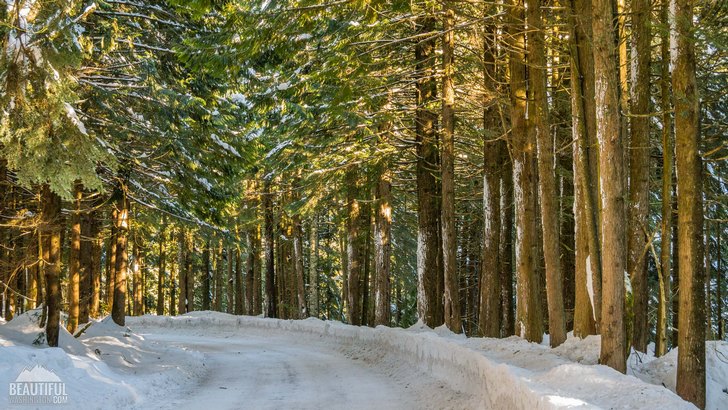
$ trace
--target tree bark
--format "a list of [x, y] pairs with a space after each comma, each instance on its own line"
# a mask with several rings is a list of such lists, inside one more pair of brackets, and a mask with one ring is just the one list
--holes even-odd
[[550, 125], [546, 87], [546, 64], [543, 22], [541, 15], [541, 0], [527, 0], [527, 20], [529, 28], [528, 41], [529, 65], [529, 87], [531, 91], [529, 117], [533, 124], [536, 134], [537, 146], [539, 190], [545, 267], [549, 334], [551, 347], [557, 347], [566, 340], [565, 317], [563, 295], [563, 281], [560, 263], [558, 208], [553, 137], [550, 131]]
[[185, 228], [180, 228], [178, 234], [178, 288], [177, 313], [180, 315], [187, 313], [187, 303], [186, 299], [187, 293], [186, 286], [187, 288], [187, 283], [186, 258], [187, 249]]
[[293, 257], [295, 277], [295, 287], [297, 307], [296, 318], [301, 319], [305, 319], [308, 315], [305, 296], [304, 276], [305, 276], [304, 266], [303, 243], [303, 230], [299, 215], [293, 215]]
[[112, 309], [112, 318], [115, 323], [120, 326], [125, 326], [126, 304], [126, 297], [127, 287], [126, 283], [128, 267], [128, 234], [130, 225], [129, 206], [124, 185], [117, 192], [117, 201], [116, 205], [117, 209], [115, 224], [117, 234], [116, 237], [116, 263], [114, 287], [114, 295]]
[[144, 246], [141, 238], [137, 237], [134, 243], [134, 263], [132, 271], [133, 271], [133, 312], [134, 316], [141, 316], [144, 312], [144, 275], [145, 265]]
[[375, 259], [375, 313], [374, 326], [382, 325], [389, 326], [391, 318], [390, 297], [390, 275], [391, 253], [391, 230], [392, 218], [391, 195], [391, 174], [386, 170], [380, 174], [375, 190], [376, 194], [375, 228], [374, 233]]
[[650, 0], [632, 0], [632, 56], [631, 113], [635, 115], [631, 119], [631, 128], [629, 193], [630, 197], [629, 215], [628, 266], [633, 292], [633, 306], [634, 318], [632, 340], [633, 347], [640, 352], [646, 352], [649, 332], [648, 311], [648, 286], [646, 260], [644, 251], [647, 243], [646, 231], [649, 208], [649, 169], [650, 161], [649, 126], [650, 72], [651, 38], [651, 9]]
[[524, 19], [524, 5], [522, 0], [514, 0], [508, 12], [509, 20], [509, 32], [511, 40], [509, 58], [511, 94], [511, 110], [513, 174], [516, 215], [516, 259], [517, 293], [516, 333], [529, 341], [540, 343], [543, 335], [541, 309], [539, 299], [539, 283], [535, 258], [536, 227], [535, 222], [535, 196], [533, 192], [534, 176], [534, 159], [535, 141], [527, 134], [526, 114], [527, 90], [526, 77], [526, 69], [524, 52], [526, 47], [524, 31], [521, 26]]
[[600, 219], [602, 235], [602, 302], [600, 327], [601, 337], [600, 363], [611, 367], [623, 373], [626, 372], [624, 308], [624, 277], [626, 265], [625, 245], [624, 162], [624, 152], [621, 132], [619, 102], [619, 80], [617, 76], [615, 41], [613, 22], [613, 0], [594, 0], [592, 14], [593, 42], [595, 66], [595, 92], [597, 112], [597, 137], [599, 144], [599, 168], [602, 210]]
[[263, 203], [265, 239], [266, 281], [266, 298], [267, 303], [266, 316], [273, 318], [278, 317], [277, 302], [277, 290], [275, 280], [275, 251], [274, 231], [273, 198], [270, 189], [271, 181], [267, 180], [264, 183]]
[[514, 276], [513, 269], [513, 240], [514, 206], [512, 164], [508, 158], [507, 146], [503, 143], [503, 149], [501, 153], [504, 166], [501, 174], [500, 191], [500, 206], [501, 212], [499, 248], [498, 254], [500, 277], [501, 315], [501, 337], [507, 337], [515, 334], [514, 295], [513, 280]]
[[160, 316], [164, 315], [165, 286], [166, 266], [166, 230], [164, 219], [160, 229], [158, 242], [159, 244], [159, 267], [157, 287], [157, 300], [156, 313]]
[[[436, 129], [437, 114], [429, 108], [436, 103], [437, 96], [435, 71], [435, 57], [436, 35], [417, 42], [415, 49], [416, 71], [418, 75], [416, 82], [417, 96], [416, 100], [415, 129], [417, 161], [416, 166], [418, 212], [417, 273], [418, 282], [417, 293], [417, 306], [418, 318], [427, 325], [433, 328], [443, 324], [444, 316], [442, 305], [442, 296], [438, 291], [443, 280], [442, 261], [440, 242], [440, 206], [438, 180], [439, 164]], [[417, 20], [418, 34], [431, 33], [435, 31], [436, 21], [433, 16], [426, 14]]]
[[361, 286], [360, 288], [362, 266], [361, 261], [361, 243], [362, 241], [359, 221], [362, 210], [358, 198], [357, 200], [358, 188], [357, 171], [351, 168], [346, 175], [347, 185], [347, 263], [348, 267], [347, 318], [348, 323], [356, 326], [361, 325], [362, 313]]
[[80, 261], [81, 257], [81, 216], [82, 198], [83, 192], [81, 184], [77, 182], [74, 187], [74, 191], [73, 210], [71, 214], [71, 232], [69, 258], [69, 290], [68, 294], [69, 300], [69, 308], [67, 324], [67, 329], [69, 333], [74, 334], [78, 326], [78, 322], [80, 310], [80, 293], [81, 265]]
[[[661, 238], [660, 266], [662, 275], [659, 279], [657, 318], [655, 341], [655, 356], [659, 357], [667, 353], [667, 347], [668, 307], [670, 295], [671, 249], [672, 223], [672, 179], [673, 165], [672, 124], [670, 95], [669, 72], [669, 36], [667, 30], [662, 30], [660, 36], [661, 42], [660, 46], [661, 54], [661, 74], [660, 93], [662, 116], [662, 130], [661, 134], [663, 159], [662, 168]], [[666, 28], [668, 25], [669, 0], [661, 0], [660, 21]]]
[[41, 224], [43, 242], [42, 251], [46, 290], [46, 308], [46, 340], [49, 347], [58, 347], [61, 295], [60, 283], [61, 261], [61, 198], [51, 190], [48, 185], [43, 185], [41, 189], [42, 226]]
[[[211, 269], [211, 240], [209, 239], [205, 242], [205, 246], [202, 257], [203, 261], [202, 274], [202, 310], [207, 311], [211, 309], [212, 296], [211, 294], [213, 290], [211, 281], [213, 281]], [[215, 272], [214, 282], [215, 290], [214, 311], [221, 311], [222, 292], [220, 291], [222, 286], [222, 277], [218, 274], [219, 270], [214, 268]]]
[[674, 14], [671, 23], [671, 54], [673, 101], [675, 116], [677, 186], [678, 198], [678, 228], [680, 285], [678, 338], [679, 342], [676, 392], [684, 399], [693, 403], [700, 408], [705, 408], [706, 383], [705, 364], [705, 301], [702, 236], [703, 228], [702, 163], [699, 151], [699, 103], [695, 72], [695, 64], [693, 24], [693, 0], [672, 0], [671, 10]]
[[442, 198], [441, 215], [444, 288], [444, 309], [445, 323], [450, 330], [456, 333], [461, 333], [462, 329], [459, 301], [459, 287], [457, 275], [457, 246], [455, 216], [455, 197], [454, 164], [455, 160], [454, 143], [454, 137], [455, 117], [454, 113], [455, 93], [453, 81], [454, 61], [454, 36], [455, 14], [450, 0], [445, 0], [444, 7], [442, 50], [443, 55], [442, 70], [443, 85], [442, 122], [442, 164], [441, 168]]
[[319, 288], [318, 265], [318, 224], [316, 215], [314, 215], [311, 221], [309, 235], [309, 249], [310, 253], [309, 260], [309, 281], [308, 285], [309, 307], [310, 316], [317, 318], [319, 317]]

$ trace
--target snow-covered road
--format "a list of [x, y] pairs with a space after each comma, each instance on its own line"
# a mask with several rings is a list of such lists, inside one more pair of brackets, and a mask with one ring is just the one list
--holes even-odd
[[[422, 402], [422, 389], [436, 382], [421, 374], [419, 384], [409, 386], [410, 380], [399, 380], [391, 375], [383, 374], [364, 361], [345, 356], [324, 343], [304, 341], [292, 334], [265, 336], [248, 334], [243, 337], [236, 335], [199, 336], [182, 334], [178, 331], [163, 333], [165, 329], [154, 329], [154, 332], [140, 332], [147, 340], [197, 351], [204, 354], [203, 362], [207, 372], [186, 394], [178, 396], [171, 400], [159, 403], [161, 408], [176, 409], [321, 409], [329, 408], [376, 409], [441, 408]], [[455, 399], [455, 394], [443, 387], [440, 393]], [[451, 405], [455, 408], [460, 408], [456, 399]]]

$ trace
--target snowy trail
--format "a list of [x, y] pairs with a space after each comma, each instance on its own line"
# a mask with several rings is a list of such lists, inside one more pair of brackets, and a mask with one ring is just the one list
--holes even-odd
[[[285, 408], [306, 409], [340, 408], [353, 409], [410, 409], [431, 407], [422, 401], [422, 390], [429, 388], [428, 382], [437, 383], [422, 374], [417, 386], [408, 386], [406, 382], [381, 373], [364, 362], [347, 357], [322, 343], [303, 342], [294, 335], [252, 335], [202, 336], [173, 333], [160, 333], [161, 328], [149, 333], [141, 333], [146, 339], [203, 353], [205, 367], [208, 373], [185, 395], [178, 396], [170, 402], [160, 403], [160, 408], [171, 409], [281, 409]], [[459, 408], [455, 392], [447, 391], [442, 387], [439, 393], [452, 396], [448, 407]], [[429, 404], [436, 408], [442, 408], [439, 400]]]

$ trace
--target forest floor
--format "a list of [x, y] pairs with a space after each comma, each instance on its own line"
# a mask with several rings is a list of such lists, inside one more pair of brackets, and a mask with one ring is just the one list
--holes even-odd
[[[62, 328], [58, 349], [45, 349], [42, 330], [38, 327], [39, 311], [30, 311], [5, 324], [0, 321], [0, 409], [10, 405], [8, 385], [25, 369], [38, 364], [55, 373], [66, 386], [69, 402], [75, 408], [246, 409], [463, 409], [486, 408], [694, 408], [674, 394], [676, 351], [660, 358], [632, 353], [626, 376], [598, 364], [599, 339], [596, 335], [585, 339], [572, 338], [555, 350], [514, 337], [503, 339], [464, 338], [441, 327], [433, 330], [418, 324], [409, 329], [361, 328], [313, 319], [290, 321], [239, 316], [203, 311], [173, 318], [149, 316], [127, 318], [127, 327], [118, 327], [108, 318], [93, 323], [76, 339]], [[707, 346], [708, 380], [708, 409], [728, 409], [728, 343], [709, 342]]]

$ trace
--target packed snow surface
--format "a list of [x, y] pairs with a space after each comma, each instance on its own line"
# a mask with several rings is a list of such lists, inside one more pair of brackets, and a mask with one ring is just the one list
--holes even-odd
[[[485, 408], [504, 409], [595, 408], [615, 409], [640, 408], [691, 409], [695, 407], [674, 395], [676, 353], [672, 352], [661, 358], [632, 353], [627, 376], [598, 364], [599, 338], [594, 336], [583, 339], [571, 337], [557, 350], [514, 337], [503, 339], [464, 338], [443, 328], [430, 329], [420, 323], [408, 329], [357, 327], [314, 319], [298, 321], [268, 319], [200, 311], [177, 317], [127, 317], [127, 327], [119, 327], [108, 318], [93, 323], [76, 339], [62, 328], [59, 348], [47, 348], [38, 324], [39, 311], [32, 311], [0, 326], [0, 409], [8, 405], [8, 383], [15, 381], [24, 369], [39, 365], [55, 373], [66, 385], [71, 403], [86, 408], [111, 408], [318, 409], [335, 408], [360, 409], [457, 409]], [[710, 342], [708, 346], [708, 409], [728, 409], [728, 343]]]

